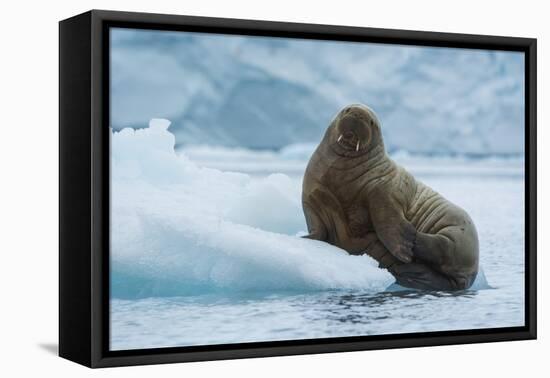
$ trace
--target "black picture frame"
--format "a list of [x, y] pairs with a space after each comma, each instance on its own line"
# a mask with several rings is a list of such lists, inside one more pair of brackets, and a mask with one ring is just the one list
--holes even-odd
[[[457, 34], [291, 23], [93, 10], [59, 22], [59, 219], [59, 356], [90, 367], [100, 367], [319, 353], [532, 339], [536, 338], [536, 61], [536, 39], [479, 35]], [[304, 340], [115, 351], [109, 351], [109, 129], [109, 46], [108, 29], [113, 26], [160, 30], [196, 31], [213, 33], [386, 43], [391, 44], [517, 51], [525, 53], [525, 244], [525, 326], [517, 327]]]

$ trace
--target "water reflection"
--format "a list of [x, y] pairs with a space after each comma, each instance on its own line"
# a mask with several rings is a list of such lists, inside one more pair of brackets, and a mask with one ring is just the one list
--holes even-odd
[[[447, 299], [457, 299], [465, 301], [474, 299], [479, 293], [475, 290], [466, 290], [453, 292], [435, 291], [401, 290], [390, 292], [371, 293], [357, 292], [332, 292], [321, 295], [315, 296], [316, 300], [309, 303], [314, 312], [309, 312], [313, 321], [324, 319], [341, 323], [362, 324], [366, 325], [389, 319], [407, 318], [413, 320], [423, 317], [414, 308], [423, 308], [431, 302]], [[304, 303], [297, 303], [294, 305], [303, 307]], [[395, 311], [398, 307], [401, 311]]]

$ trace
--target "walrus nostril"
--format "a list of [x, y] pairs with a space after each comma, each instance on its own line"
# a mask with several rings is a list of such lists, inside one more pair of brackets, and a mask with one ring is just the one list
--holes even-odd
[[350, 131], [345, 131], [343, 135], [345, 139], [353, 139], [355, 137], [354, 133]]

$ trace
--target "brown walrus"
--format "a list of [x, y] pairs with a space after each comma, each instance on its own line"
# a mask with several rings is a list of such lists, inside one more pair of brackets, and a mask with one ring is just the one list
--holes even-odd
[[378, 261], [380, 267], [385, 268], [395, 277], [398, 284], [410, 288], [440, 290], [457, 290], [469, 288], [477, 275], [479, 254], [478, 238], [475, 226], [467, 213], [419, 181], [389, 158], [385, 151], [379, 122], [374, 112], [366, 106], [355, 104], [345, 108], [334, 118], [308, 164], [303, 181], [302, 203], [309, 233], [306, 237], [327, 242], [341, 248], [354, 255], [366, 253]]

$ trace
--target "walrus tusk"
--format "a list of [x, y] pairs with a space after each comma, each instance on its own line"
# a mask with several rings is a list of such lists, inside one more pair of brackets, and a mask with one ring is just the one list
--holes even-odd
[[358, 141], [356, 147], [356, 152], [359, 151], [360, 143], [360, 141]]
[[340, 142], [343, 136], [344, 135], [340, 135], [337, 141], [338, 142]]

